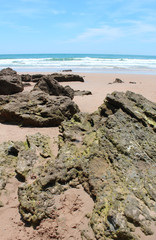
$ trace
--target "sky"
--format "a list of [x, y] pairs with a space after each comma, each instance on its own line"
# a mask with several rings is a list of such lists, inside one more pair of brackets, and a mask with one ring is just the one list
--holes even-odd
[[113, 54], [131, 54], [152, 55], [156, 55], [156, 0], [71, 0], [0, 0], [0, 54], [46, 53], [90, 53]]

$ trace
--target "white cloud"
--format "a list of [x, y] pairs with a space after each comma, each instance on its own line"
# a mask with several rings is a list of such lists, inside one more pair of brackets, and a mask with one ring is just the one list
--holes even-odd
[[25, 2], [28, 3], [26, 2], [31, 3], [45, 3], [49, 1], [43, 0], [21, 0], [21, 2]]
[[73, 41], [79, 41], [84, 40], [82, 41], [95, 38], [102, 39], [108, 39], [106, 40], [111, 39], [118, 38], [122, 36], [123, 36], [123, 34], [122, 30], [118, 27], [113, 27], [108, 25], [104, 25], [104, 26], [97, 28], [89, 28], [84, 32], [76, 37], [77, 38], [70, 40]]
[[138, 22], [136, 25], [137, 28], [140, 33], [156, 33], [156, 26], [155, 25], [142, 22]]
[[22, 32], [33, 33], [38, 33], [38, 32], [37, 30], [32, 28], [31, 26], [25, 25], [21, 25], [15, 22], [5, 21], [0, 21], [0, 26], [5, 26], [11, 29], [13, 29], [21, 32], [22, 30]]
[[156, 39], [156, 26], [153, 24], [149, 24], [144, 22], [132, 20], [128, 20], [121, 24], [121, 22], [117, 26], [103, 25], [102, 27], [96, 28], [89, 28], [85, 31], [74, 38], [69, 40], [68, 42], [82, 42], [91, 41], [96, 42], [113, 40], [113, 41], [121, 39], [125, 39], [125, 41], [129, 40], [131, 41], [132, 39], [135, 40], [135, 38], [140, 39], [140, 41], [149, 41], [150, 37], [152, 40]]
[[38, 12], [38, 10], [34, 8], [18, 8], [15, 10], [13, 10], [15, 14], [16, 13], [24, 16], [30, 16]]
[[145, 38], [148, 37], [149, 34], [155, 35], [156, 37], [156, 26], [154, 24], [148, 23], [144, 21], [131, 20], [127, 20], [125, 21], [121, 21], [118, 23], [122, 24], [122, 29], [124, 33], [124, 35], [129, 36], [144, 36]]
[[40, 10], [36, 8], [27, 7], [25, 8], [22, 7], [12, 8], [11, 7], [7, 10], [3, 11], [4, 14], [6, 14], [4, 15], [8, 17], [8, 15], [12, 15], [13, 14], [17, 16], [28, 17], [36, 17], [38, 13], [39, 15], [40, 11]]
[[48, 11], [55, 15], [65, 14], [67, 12], [64, 10], [59, 10], [55, 9], [51, 9]]

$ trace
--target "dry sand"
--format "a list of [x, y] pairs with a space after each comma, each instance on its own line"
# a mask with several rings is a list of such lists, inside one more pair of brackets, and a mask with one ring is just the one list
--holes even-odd
[[[73, 99], [78, 105], [81, 111], [91, 113], [97, 110], [98, 107], [102, 104], [104, 99], [108, 93], [112, 93], [114, 91], [124, 91], [129, 90], [141, 94], [151, 101], [156, 102], [156, 75], [145, 75], [123, 74], [112, 74], [90, 73], [77, 73], [82, 76], [84, 76], [85, 83], [77, 82], [60, 83], [64, 86], [69, 85], [76, 90], [90, 90], [93, 94], [89, 96], [78, 96]], [[4, 207], [0, 208], [0, 222], [1, 240], [10, 240], [14, 239], [19, 240], [27, 240], [32, 239], [36, 240], [47, 239], [55, 239], [53, 234], [55, 234], [56, 223], [49, 220], [44, 220], [37, 231], [36, 231], [31, 228], [26, 228], [20, 218], [18, 211], [18, 207], [17, 190], [20, 183], [15, 179], [11, 179], [1, 197], [4, 203]], [[79, 229], [85, 228], [87, 221], [85, 218], [85, 214], [90, 213], [93, 207], [93, 203], [81, 187], [80, 189], [73, 189], [59, 197], [59, 214], [60, 216], [59, 221], [64, 221], [61, 219], [66, 219], [66, 224], [65, 229], [61, 228], [58, 230], [62, 231], [62, 239], [80, 240]], [[57, 155], [57, 147], [56, 140], [59, 133], [58, 128], [25, 128], [14, 125], [4, 124], [0, 124], [0, 143], [10, 140], [16, 141], [19, 140], [24, 140], [26, 135], [33, 134], [37, 132], [50, 136], [52, 149], [55, 156]], [[156, 234], [152, 236], [141, 236], [141, 239], [156, 240]], [[71, 214], [71, 209], [76, 203], [77, 207], [76, 214]], [[116, 77], [124, 81], [124, 83], [113, 83]], [[31, 87], [25, 87], [25, 91], [30, 91]], [[90, 232], [91, 239], [95, 239], [91, 237], [92, 233], [93, 232]], [[90, 204], [86, 204], [87, 201]], [[73, 224], [75, 224], [73, 228]]]
[[[121, 91], [126, 92], [124, 91], [128, 90], [141, 94], [148, 99], [152, 101], [156, 102], [156, 75], [145, 75], [123, 74], [110, 74], [90, 73], [79, 74], [84, 77], [85, 81], [84, 83], [76, 82], [71, 82], [69, 85], [76, 90], [80, 89], [81, 90], [89, 90], [91, 91], [93, 95], [91, 96], [75, 97], [74, 100], [78, 105], [79, 106], [81, 111], [90, 113], [96, 110], [103, 102], [103, 101], [108, 93], [112, 93], [114, 91]], [[112, 82], [117, 78], [118, 78], [124, 81], [124, 83], [114, 83]], [[64, 87], [68, 83], [63, 83]], [[113, 84], [109, 84], [109, 83], [113, 83]], [[134, 83], [129, 83], [132, 82]]]

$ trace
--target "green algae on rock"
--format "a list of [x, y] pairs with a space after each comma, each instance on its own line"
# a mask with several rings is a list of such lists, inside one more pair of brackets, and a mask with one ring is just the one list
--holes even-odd
[[[94, 114], [76, 113], [71, 120], [65, 121], [60, 126], [59, 147], [58, 156], [54, 159], [49, 152], [48, 147], [43, 147], [38, 137], [33, 140], [29, 137], [24, 145], [27, 151], [34, 148], [34, 145], [43, 148], [40, 152], [40, 157], [44, 156], [44, 164], [39, 169], [36, 160], [32, 161], [32, 168], [27, 172], [26, 179], [28, 179], [32, 172], [36, 174], [32, 183], [28, 181], [19, 187], [18, 194], [20, 204], [19, 209], [23, 219], [30, 224], [34, 226], [38, 225], [42, 219], [47, 218], [54, 219], [57, 213], [56, 206], [55, 197], [66, 192], [69, 189], [76, 188], [81, 185], [94, 201], [94, 208], [92, 212], [88, 217], [96, 239], [101, 240], [136, 240], [141, 239], [137, 233], [138, 228], [144, 236], [153, 234], [151, 226], [156, 223], [156, 136], [155, 131], [156, 117], [156, 104], [149, 101], [140, 95], [129, 92], [123, 93], [114, 92], [106, 97], [104, 102]], [[12, 150], [16, 156], [17, 152]], [[47, 146], [48, 140], [44, 146]], [[20, 151], [20, 149], [18, 149], [18, 156]], [[17, 157], [13, 156], [17, 161]], [[25, 165], [26, 170], [28, 165]], [[81, 239], [88, 239], [83, 237]]]
[[9, 141], [2, 144], [0, 144], [0, 190], [6, 189], [5, 188], [5, 187], [9, 179], [16, 176], [20, 181], [24, 181], [29, 182], [30, 180], [32, 181], [37, 178], [40, 174], [41, 169], [43, 165], [45, 165], [48, 160], [53, 161], [54, 157], [49, 146], [49, 141], [50, 141], [49, 137], [41, 135], [42, 134], [38, 133], [32, 136], [27, 136], [27, 138], [25, 142], [18, 142]]
[[[28, 209], [24, 213], [25, 205], [22, 205], [22, 193], [27, 199], [28, 206], [30, 201], [29, 190], [30, 186], [25, 186], [25, 189], [20, 190], [20, 208], [25, 219], [27, 218], [27, 214], [31, 212], [31, 218], [28, 220], [33, 224], [40, 220], [43, 217], [50, 217], [49, 212], [53, 202], [52, 198], [55, 194], [59, 194], [67, 189], [81, 184], [90, 195], [94, 201], [94, 207], [90, 221], [91, 226], [94, 232], [96, 239], [124, 239], [128, 240], [133, 239], [140, 239], [135, 233], [135, 228], [140, 228], [143, 233], [148, 235], [153, 234], [149, 227], [156, 220], [156, 136], [154, 131], [156, 111], [156, 104], [152, 103], [141, 96], [130, 92], [122, 93], [115, 92], [107, 96], [104, 104], [100, 107], [98, 111], [92, 114], [77, 114], [69, 121], [64, 121], [60, 128], [61, 135], [59, 141], [59, 153], [54, 165], [49, 164], [42, 173], [39, 180], [32, 184], [31, 188], [36, 191], [36, 183], [40, 190], [37, 195], [38, 201], [43, 203], [42, 196], [46, 204], [42, 213], [35, 208], [33, 212]], [[152, 124], [146, 118], [152, 119]]]

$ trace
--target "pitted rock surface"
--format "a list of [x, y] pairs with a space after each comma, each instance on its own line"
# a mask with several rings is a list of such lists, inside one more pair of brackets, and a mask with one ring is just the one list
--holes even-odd
[[40, 91], [32, 91], [31, 93], [23, 92], [25, 93], [20, 93], [10, 96], [0, 96], [0, 122], [15, 123], [24, 126], [34, 126], [39, 127], [48, 126], [58, 126], [62, 121], [66, 119], [70, 119], [76, 112], [79, 112], [79, 108], [70, 98], [63, 96], [50, 96], [50, 95]]
[[52, 74], [45, 75], [43, 74], [32, 74], [34, 75], [27, 74], [23, 74], [21, 75], [23, 83], [24, 82], [29, 82], [27, 81], [38, 82], [40, 80], [44, 77], [48, 76], [48, 77], [52, 78], [58, 82], [76, 82], [74, 81], [84, 82], [84, 78], [78, 75], [74, 74], [64, 74], [58, 73], [54, 73]]
[[[128, 240], [133, 239], [140, 239], [136, 233], [136, 229], [140, 229], [145, 236], [153, 234], [151, 226], [156, 223], [156, 143], [155, 124], [156, 104], [152, 103], [141, 96], [130, 92], [124, 93], [113, 92], [115, 93], [108, 95], [103, 105], [94, 114], [77, 114], [69, 121], [63, 122], [61, 129], [62, 133], [59, 143], [59, 153], [55, 163], [50, 162], [42, 172], [39, 178], [31, 185], [26, 185], [19, 189], [20, 211], [24, 219], [32, 224], [37, 224], [43, 218], [49, 218], [51, 213], [55, 194], [58, 195], [70, 188], [76, 187], [81, 184], [87, 193], [91, 196], [94, 201], [94, 208], [90, 220], [90, 224], [94, 232], [96, 239], [104, 240], [105, 239], [124, 239]], [[35, 208], [31, 209], [32, 201], [35, 201]], [[39, 203], [41, 207], [37, 207]]]
[[[149, 101], [142, 96], [131, 92], [122, 93], [116, 92], [108, 95], [103, 103], [94, 114], [76, 113], [71, 120], [62, 122], [60, 129], [59, 144], [59, 150], [58, 155], [55, 159], [50, 153], [47, 140], [43, 142], [39, 139], [44, 139], [42, 136], [30, 137], [19, 147], [12, 143], [4, 149], [1, 160], [5, 165], [10, 158], [14, 168], [19, 176], [23, 174], [25, 183], [20, 186], [18, 192], [19, 206], [19, 210], [23, 220], [35, 227], [41, 223], [42, 228], [44, 225], [44, 221], [48, 221], [53, 230], [51, 233], [52, 239], [65, 239], [66, 233], [65, 228], [73, 226], [65, 214], [66, 212], [73, 217], [79, 206], [82, 210], [84, 205], [81, 197], [76, 197], [80, 186], [82, 190], [89, 194], [94, 203], [92, 212], [87, 215], [88, 221], [85, 230], [77, 222], [73, 229], [80, 227], [80, 234], [78, 239], [123, 240], [138, 240], [142, 238], [137, 233], [138, 229], [145, 238], [152, 235], [154, 240], [155, 234], [153, 231], [156, 221], [156, 135], [155, 130], [156, 122], [155, 118], [156, 114], [156, 104]], [[2, 163], [1, 175], [1, 185], [3, 189], [9, 175], [6, 175], [5, 168]], [[72, 190], [76, 192], [73, 196], [72, 208], [67, 203], [71, 198], [69, 194]], [[19, 166], [25, 166], [19, 171]], [[21, 157], [26, 160], [22, 163]], [[31, 160], [28, 159], [29, 151]]]

